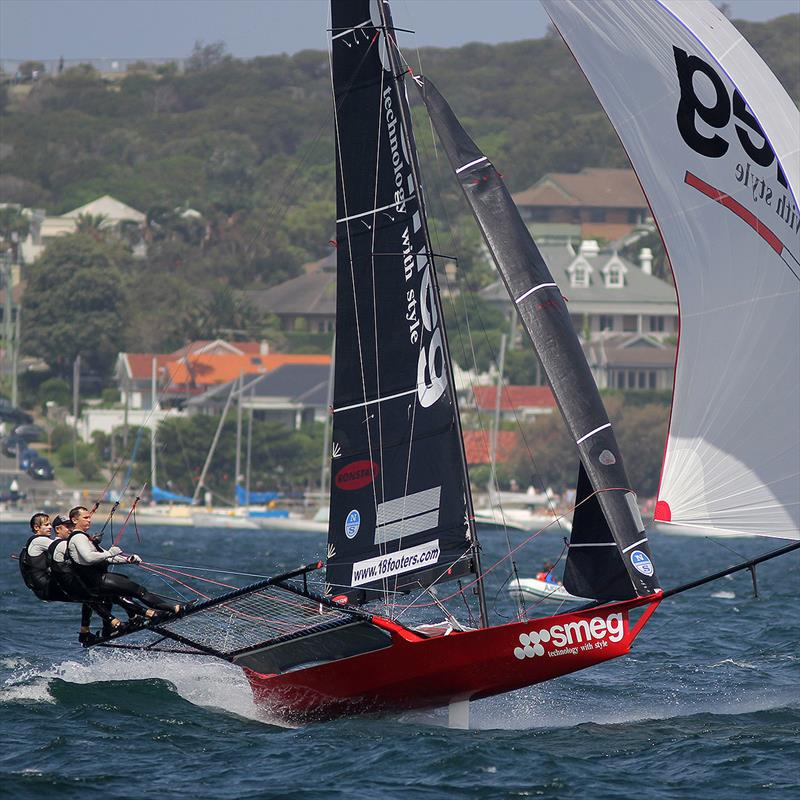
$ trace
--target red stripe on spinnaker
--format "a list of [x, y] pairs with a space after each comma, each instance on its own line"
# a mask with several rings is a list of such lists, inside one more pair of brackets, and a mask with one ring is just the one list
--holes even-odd
[[687, 171], [685, 175], [685, 183], [691, 186], [730, 210], [744, 221], [752, 228], [774, 249], [776, 253], [781, 254], [784, 248], [783, 244], [776, 234], [740, 203], [729, 195], [704, 181], [692, 173]]

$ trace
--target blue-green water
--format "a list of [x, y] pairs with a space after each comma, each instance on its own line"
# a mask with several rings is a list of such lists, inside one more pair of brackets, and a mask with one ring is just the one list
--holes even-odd
[[[449, 730], [441, 711], [384, 719], [351, 719], [290, 730], [270, 724], [259, 714], [239, 669], [213, 659], [81, 649], [77, 644], [78, 606], [39, 603], [21, 583], [16, 562], [6, 558], [0, 571], [2, 638], [0, 645], [0, 795], [12, 798], [231, 798], [512, 798], [707, 798], [800, 798], [800, 557], [797, 552], [759, 568], [761, 598], [753, 600], [746, 573], [664, 601], [628, 657], [539, 686], [473, 704], [471, 731]], [[296, 534], [149, 528], [141, 545], [127, 538], [123, 543], [152, 561], [272, 574], [323, 555], [322, 537]], [[674, 586], [739, 560], [718, 543], [656, 534], [653, 548], [664, 586]], [[544, 534], [519, 554], [522, 575], [535, 572], [544, 558], [558, 555], [562, 546], [556, 534]], [[0, 541], [7, 554], [18, 551], [27, 536], [24, 526], [0, 526]], [[493, 599], [505, 575], [492, 572], [489, 599], [501, 615], [512, 611], [505, 590]], [[779, 545], [768, 540], [726, 540], [725, 545], [751, 555]], [[484, 535], [484, 565], [505, 554], [504, 536]], [[131, 568], [128, 573], [158, 589], [160, 585]]]

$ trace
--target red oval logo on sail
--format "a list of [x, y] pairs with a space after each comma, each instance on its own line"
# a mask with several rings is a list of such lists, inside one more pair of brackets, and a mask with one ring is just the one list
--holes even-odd
[[379, 472], [379, 465], [373, 461], [367, 460], [361, 460], [352, 463], [341, 468], [335, 477], [335, 484], [337, 488], [349, 491], [360, 489], [370, 484], [377, 476]]

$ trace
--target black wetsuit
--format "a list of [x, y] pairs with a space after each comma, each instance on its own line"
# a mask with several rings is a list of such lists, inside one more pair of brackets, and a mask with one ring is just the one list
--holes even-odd
[[19, 556], [19, 567], [26, 586], [40, 599], [44, 601], [65, 601], [69, 599], [61, 589], [51, 572], [47, 550], [35, 555], [30, 555], [29, 548], [34, 539], [41, 538], [50, 542], [49, 537], [34, 534], [27, 541]]
[[[77, 563], [70, 550], [70, 543], [73, 537], [79, 535], [87, 535], [80, 532], [73, 532], [67, 541], [67, 558], [78, 578], [93, 595], [121, 604], [128, 612], [129, 598], [133, 598], [150, 608], [165, 611], [174, 611], [176, 603], [151, 592], [143, 586], [133, 581], [122, 573], [108, 573], [108, 560], [86, 565]], [[87, 538], [98, 552], [106, 552], [88, 536]]]
[[[105, 633], [111, 630], [110, 623], [113, 618], [110, 602], [100, 600], [97, 596], [93, 594], [72, 569], [72, 565], [66, 555], [66, 540], [56, 539], [49, 547], [46, 555], [52, 582], [54, 586], [63, 597], [63, 601], [82, 603], [81, 626], [87, 629], [90, 624], [92, 611], [96, 612], [103, 621], [103, 626]], [[65, 557], [63, 561], [56, 561], [54, 557], [56, 548], [63, 543], [64, 545]]]

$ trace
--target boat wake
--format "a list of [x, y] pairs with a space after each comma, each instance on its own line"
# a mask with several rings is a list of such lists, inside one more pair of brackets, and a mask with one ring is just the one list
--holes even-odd
[[88, 653], [85, 661], [67, 660], [48, 668], [35, 667], [23, 659], [14, 664], [14, 671], [0, 689], [0, 704], [19, 702], [54, 703], [59, 701], [58, 692], [54, 690], [54, 682], [59, 681], [73, 685], [91, 685], [111, 683], [118, 687], [120, 683], [160, 680], [172, 691], [191, 704], [208, 709], [216, 709], [248, 720], [279, 725], [254, 703], [248, 682], [240, 669], [217, 659], [189, 658], [166, 654], [146, 654], [127, 652], [95, 652]]

